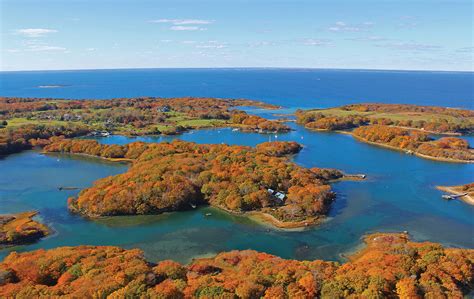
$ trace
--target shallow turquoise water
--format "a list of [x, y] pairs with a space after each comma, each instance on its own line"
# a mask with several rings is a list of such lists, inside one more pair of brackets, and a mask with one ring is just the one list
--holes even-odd
[[[127, 166], [94, 159], [73, 157], [66, 155], [42, 155], [34, 150], [10, 156], [0, 161], [0, 213], [13, 212], [35, 209], [40, 211], [40, 219], [54, 228], [55, 234], [35, 244], [0, 251], [0, 258], [12, 250], [20, 251], [69, 245], [89, 244], [98, 245], [117, 245], [129, 248], [139, 247], [145, 251], [146, 256], [152, 260], [171, 258], [185, 263], [194, 257], [235, 249], [253, 249], [267, 252], [287, 258], [308, 259], [322, 258], [340, 260], [340, 254], [351, 250], [360, 243], [360, 239], [366, 232], [383, 231], [409, 231], [416, 240], [430, 240], [454, 246], [473, 247], [474, 208], [462, 202], [456, 201], [447, 202], [441, 199], [441, 193], [433, 186], [466, 183], [473, 180], [474, 165], [444, 163], [426, 160], [358, 142], [350, 136], [334, 133], [313, 132], [292, 124], [296, 130], [279, 136], [237, 132], [226, 129], [201, 130], [170, 137], [150, 137], [130, 138], [118, 136], [97, 139], [101, 142], [122, 144], [139, 140], [150, 142], [168, 141], [175, 138], [202, 143], [220, 143], [253, 145], [270, 140], [296, 140], [304, 145], [303, 150], [294, 157], [295, 162], [308, 167], [314, 166], [339, 168], [349, 173], [364, 173], [369, 176], [366, 182], [339, 182], [332, 186], [339, 196], [332, 208], [327, 222], [320, 226], [305, 231], [291, 232], [271, 229], [243, 217], [238, 217], [210, 208], [153, 216], [119, 217], [95, 221], [89, 221], [67, 212], [65, 199], [78, 191], [57, 191], [58, 186], [87, 187], [97, 178], [124, 172]], [[209, 212], [213, 215], [208, 217], [204, 215]]]

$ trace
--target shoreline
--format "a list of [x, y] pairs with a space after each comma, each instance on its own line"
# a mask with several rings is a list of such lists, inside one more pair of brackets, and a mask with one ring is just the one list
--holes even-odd
[[[46, 237], [53, 235], [55, 231], [45, 223], [32, 219], [39, 214], [39, 211], [34, 210], [12, 214], [14, 213], [0, 214], [0, 218], [7, 218], [11, 217], [12, 219], [8, 220], [0, 219], [0, 234], [6, 234], [11, 231], [14, 231], [20, 235], [17, 238], [9, 241], [8, 239], [4, 240], [0, 240], [0, 249], [4, 249], [10, 247], [20, 246], [33, 244]], [[35, 230], [33, 233], [27, 231]]]
[[274, 216], [266, 212], [258, 211], [248, 211], [250, 212], [245, 212], [241, 215], [246, 217], [262, 225], [270, 226], [277, 229], [288, 231], [301, 231], [309, 227], [321, 224], [326, 217], [327, 216], [318, 216], [309, 218], [305, 220], [299, 221], [293, 221], [285, 222], [278, 219]]
[[[366, 140], [353, 134], [352, 132], [341, 130], [316, 129], [309, 128], [305, 127], [306, 129], [314, 131], [325, 132], [331, 132], [343, 134], [352, 136], [356, 140], [369, 144], [386, 148], [394, 150], [401, 152], [407, 153], [407, 151], [401, 148], [400, 148], [386, 144], [379, 143]], [[421, 158], [442, 162], [459, 163], [474, 163], [474, 161], [454, 159], [449, 158], [437, 157], [430, 156], [414, 151], [413, 150], [412, 154]]]
[[[452, 194], [457, 195], [461, 195], [467, 193], [465, 192], [458, 191], [452, 188], [458, 187], [456, 186], [436, 186], [436, 189]], [[472, 198], [469, 194], [464, 196], [458, 197], [467, 204], [474, 205], [474, 198]]]
[[408, 232], [404, 231], [405, 232], [380, 232], [366, 233], [362, 235], [360, 239], [362, 242], [356, 245], [350, 250], [340, 255], [349, 262], [353, 262], [361, 257], [370, 249], [375, 246], [377, 242], [385, 241], [388, 236], [391, 240], [388, 242], [395, 243], [400, 243], [407, 242], [411, 240], [410, 236]]
[[[474, 161], [455, 159], [439, 157], [435, 157], [426, 155], [415, 151], [412, 151], [411, 155], [414, 155], [419, 157], [436, 161], [444, 162], [457, 163], [474, 163]], [[408, 155], [407, 150], [390, 145], [386, 144], [369, 141], [366, 140], [351, 133], [348, 134], [352, 135], [356, 140], [358, 140], [365, 143], [377, 146], [383, 147], [401, 152], [407, 153]]]
[[[253, 211], [239, 212], [231, 211], [221, 207], [207, 204], [208, 205], [201, 205], [197, 207], [198, 208], [209, 207], [229, 214], [229, 215], [246, 218], [258, 223], [260, 225], [270, 227], [273, 229], [277, 229], [287, 231], [301, 231], [308, 227], [321, 224], [326, 219], [325, 215], [318, 216], [309, 218], [306, 220], [290, 222], [285, 222], [278, 219], [269, 213], [261, 211]], [[127, 216], [131, 217], [136, 216], [155, 215], [161, 215], [195, 210], [196, 208], [190, 209], [183, 210], [167, 211], [155, 214], [131, 214], [109, 215], [93, 215], [85, 214], [75, 207], [68, 204], [68, 209], [71, 213], [76, 214], [90, 221], [118, 216]]]

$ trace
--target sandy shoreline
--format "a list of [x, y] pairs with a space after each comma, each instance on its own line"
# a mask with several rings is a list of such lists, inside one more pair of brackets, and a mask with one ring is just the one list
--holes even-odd
[[284, 222], [276, 218], [272, 215], [264, 212], [258, 211], [249, 211], [251, 212], [246, 212], [242, 215], [260, 223], [270, 225], [273, 227], [280, 229], [296, 231], [294, 230], [302, 230], [307, 227], [317, 225], [321, 223], [325, 217], [324, 216], [318, 217], [312, 217], [302, 221], [288, 222]]
[[[412, 155], [418, 156], [419, 157], [436, 161], [446, 162], [457, 163], [474, 163], [474, 161], [464, 160], [455, 159], [430, 156], [413, 151], [412, 150]], [[385, 144], [374, 142], [368, 141], [355, 135], [351, 133], [347, 133], [351, 135], [355, 138], [355, 139], [365, 143], [390, 149], [398, 151], [407, 153], [407, 150], [403, 149], [393, 146]]]
[[[452, 194], [459, 195], [466, 193], [465, 191], [458, 191], [453, 188], [456, 188], [458, 186], [436, 186], [436, 189]], [[471, 205], [474, 205], [474, 198], [472, 197], [469, 194], [461, 197], [460, 198], [461, 200]]]
[[[309, 128], [305, 127], [306, 129], [314, 131], [323, 132], [333, 132], [342, 134], [349, 135], [362, 142], [377, 146], [383, 147], [394, 150], [407, 153], [407, 150], [396, 147], [390, 145], [374, 142], [368, 141], [355, 135], [351, 131], [339, 130], [333, 130], [323, 129]], [[412, 154], [419, 157], [436, 161], [456, 163], [474, 163], [474, 161], [463, 160], [447, 158], [437, 157], [430, 156], [413, 151]], [[455, 133], [442, 133], [442, 135], [461, 136], [461, 134]], [[421, 131], [427, 133], [430, 131], [423, 131], [425, 130], [406, 128], [408, 129]], [[441, 134], [439, 133], [432, 133], [435, 134]], [[404, 128], [403, 126], [399, 128]]]

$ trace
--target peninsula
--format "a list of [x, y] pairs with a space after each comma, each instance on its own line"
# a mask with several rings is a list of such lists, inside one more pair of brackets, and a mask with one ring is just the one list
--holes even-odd
[[38, 212], [25, 212], [11, 215], [0, 215], [0, 247], [4, 246], [17, 245], [32, 243], [49, 234], [49, 229], [44, 225], [32, 219]]
[[282, 228], [304, 227], [319, 222], [327, 212], [335, 196], [328, 182], [345, 177], [343, 173], [335, 169], [304, 168], [290, 161], [289, 155], [299, 152], [301, 146], [295, 142], [268, 142], [260, 144], [255, 148], [244, 146], [232, 146], [221, 144], [199, 144], [176, 140], [170, 143], [165, 142], [152, 144], [137, 142], [122, 146], [118, 145], [103, 145], [93, 140], [53, 139], [44, 149], [45, 152], [54, 152], [90, 155], [120, 161], [131, 161], [131, 166], [126, 173], [101, 179], [95, 182], [92, 187], [81, 191], [77, 198], [70, 198], [68, 202], [70, 210], [90, 218], [119, 215], [155, 214], [194, 208], [199, 205], [208, 204], [232, 213], [255, 216]]
[[153, 263], [145, 260], [142, 251], [135, 249], [128, 250], [109, 246], [87, 246], [65, 247], [21, 253], [11, 253], [0, 265], [0, 297], [47, 297], [68, 296], [78, 298], [104, 297], [125, 298], [137, 297], [148, 298], [355, 298], [393, 298], [461, 298], [472, 290], [474, 272], [473, 268], [474, 250], [466, 249], [445, 248], [439, 244], [427, 242], [418, 243], [410, 241], [407, 234], [371, 234], [365, 237], [366, 248], [352, 256], [346, 263], [319, 260], [309, 261], [286, 260], [276, 256], [250, 250], [224, 252], [210, 258], [198, 258], [186, 266], [170, 260]]
[[106, 136], [113, 134], [130, 136], [143, 135], [155, 135], [160, 134], [171, 135], [194, 129], [220, 127], [231, 127], [244, 131], [249, 131], [261, 133], [285, 132], [291, 129], [280, 121], [271, 121], [255, 115], [250, 115], [236, 108], [242, 106], [252, 106], [267, 109], [274, 109], [279, 107], [261, 102], [241, 99], [193, 98], [156, 98], [152, 97], [134, 98], [125, 98], [105, 100], [75, 100], [32, 98], [16, 98], [0, 97], [0, 155], [4, 155], [17, 152], [37, 146], [44, 146], [50, 137], [57, 136], [74, 137], [88, 135]]
[[468, 184], [456, 186], [437, 186], [436, 188], [440, 190], [451, 194], [457, 195], [461, 196], [459, 198], [465, 202], [469, 204], [474, 205], [474, 183], [470, 183]]
[[357, 104], [327, 109], [300, 110], [296, 111], [297, 122], [309, 129], [318, 130], [334, 131], [348, 133], [352, 135], [359, 140], [369, 143], [393, 149], [400, 150], [425, 158], [449, 162], [474, 163], [474, 151], [464, 139], [456, 137], [445, 137], [437, 139], [432, 138], [429, 134], [457, 135], [468, 134], [474, 131], [474, 111], [442, 107], [392, 104]]

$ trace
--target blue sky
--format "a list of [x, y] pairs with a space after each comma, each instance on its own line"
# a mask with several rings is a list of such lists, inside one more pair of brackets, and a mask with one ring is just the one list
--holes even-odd
[[102, 68], [211, 67], [280, 67], [380, 69], [472, 71], [473, 57], [473, 1], [403, 0], [298, 1], [242, 0], [185, 1], [181, 0], [167, 1], [117, 0], [113, 1], [41, 0], [0, 0], [1, 8], [1, 70], [97, 69]]

